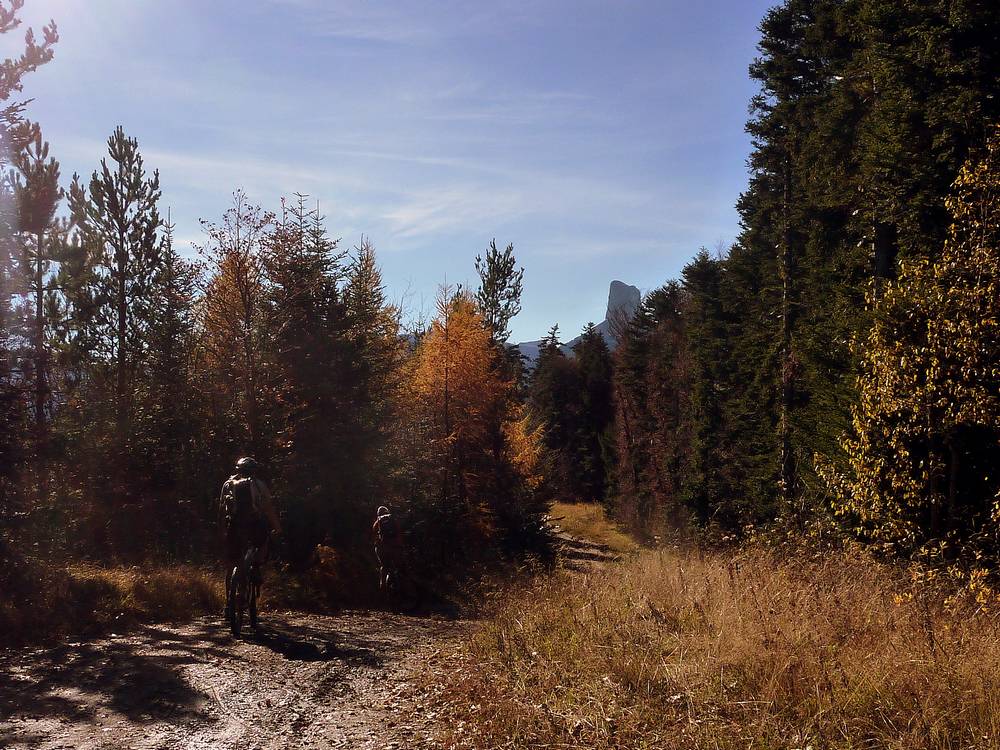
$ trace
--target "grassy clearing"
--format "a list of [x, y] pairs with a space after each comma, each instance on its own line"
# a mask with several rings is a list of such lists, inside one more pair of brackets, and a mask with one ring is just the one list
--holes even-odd
[[626, 533], [606, 515], [603, 505], [589, 503], [554, 503], [550, 511], [550, 515], [558, 525], [570, 535], [596, 543], [606, 545], [612, 552], [623, 553], [636, 551], [639, 547], [635, 540]]
[[856, 553], [781, 560], [762, 550], [724, 555], [675, 550], [647, 553], [593, 575], [561, 575], [539, 581], [532, 590], [516, 595], [483, 629], [468, 650], [465, 665], [443, 689], [453, 712], [453, 747], [672, 748], [1000, 748], [1000, 625], [996, 617], [948, 611], [939, 598], [918, 594], [901, 575]]
[[35, 561], [21, 561], [16, 574], [6, 576], [4, 593], [0, 600], [0, 643], [8, 645], [41, 641], [68, 634], [99, 632], [143, 622], [189, 619], [199, 615], [221, 611], [224, 598], [223, 584], [218, 575], [204, 569], [187, 565], [148, 567], [102, 567], [79, 562], [59, 567]]

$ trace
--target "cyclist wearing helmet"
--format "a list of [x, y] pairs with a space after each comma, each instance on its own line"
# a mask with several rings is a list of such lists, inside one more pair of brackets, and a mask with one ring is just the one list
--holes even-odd
[[229, 591], [229, 578], [234, 566], [250, 543], [258, 547], [258, 566], [266, 559], [269, 531], [280, 532], [280, 523], [272, 501], [270, 492], [265, 482], [257, 476], [260, 465], [252, 458], [244, 457], [237, 461], [234, 474], [223, 484], [220, 496], [219, 514], [225, 525], [225, 538], [226, 590]]
[[401, 530], [396, 520], [392, 515], [388, 507], [383, 505], [378, 508], [371, 532], [375, 554], [380, 566], [379, 581], [379, 588], [384, 587], [388, 575], [394, 571], [398, 571], [403, 551], [403, 542]]

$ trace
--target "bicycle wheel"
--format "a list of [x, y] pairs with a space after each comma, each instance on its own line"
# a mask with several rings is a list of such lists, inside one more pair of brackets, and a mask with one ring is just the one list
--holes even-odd
[[234, 637], [239, 637], [241, 633], [246, 609], [247, 590], [246, 577], [241, 565], [237, 565], [234, 569], [232, 577], [232, 593], [230, 615], [230, 628]]
[[255, 582], [251, 582], [249, 586], [249, 616], [251, 628], [256, 632], [258, 629], [258, 601], [260, 586]]
[[234, 583], [235, 569], [228, 574], [226, 579], [225, 592], [226, 602], [225, 600], [224, 623], [230, 625], [233, 615], [234, 595]]

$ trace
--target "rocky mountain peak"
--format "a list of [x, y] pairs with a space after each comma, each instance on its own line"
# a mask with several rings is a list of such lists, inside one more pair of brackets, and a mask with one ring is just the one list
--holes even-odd
[[620, 310], [628, 317], [633, 317], [641, 302], [641, 294], [638, 288], [615, 279], [610, 285], [607, 309], [605, 319], [611, 321]]
[[[635, 314], [641, 302], [641, 293], [638, 288], [615, 279], [610, 285], [607, 309], [605, 319], [596, 325], [595, 329], [600, 333], [611, 348], [617, 347], [617, 341], [614, 334], [615, 326], [613, 322], [632, 318]], [[523, 342], [517, 345], [521, 352], [531, 363], [537, 358], [541, 340]], [[580, 339], [580, 335], [563, 345], [563, 351], [572, 357], [572, 348]]]

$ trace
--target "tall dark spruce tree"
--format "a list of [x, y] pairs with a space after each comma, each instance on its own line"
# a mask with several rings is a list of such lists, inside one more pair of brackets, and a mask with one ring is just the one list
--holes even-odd
[[586, 326], [579, 339], [573, 346], [574, 360], [579, 382], [579, 392], [576, 396], [579, 419], [577, 440], [579, 444], [578, 452], [577, 479], [581, 500], [592, 502], [602, 502], [607, 498], [610, 470], [613, 459], [611, 428], [614, 416], [614, 409], [612, 397], [612, 370], [611, 353], [604, 338], [591, 322]]
[[730, 471], [747, 500], [743, 517], [801, 516], [803, 510], [824, 512], [825, 487], [814, 472], [815, 456], [843, 457], [838, 440], [849, 425], [858, 363], [850, 344], [872, 324], [864, 301], [866, 288], [894, 277], [898, 258], [933, 258], [940, 250], [948, 223], [943, 200], [965, 157], [981, 150], [988, 123], [1000, 116], [997, 45], [1000, 17], [988, 3], [962, 3], [959, 7], [921, 0], [893, 3], [874, 1], [788, 0], [767, 13], [761, 25], [760, 55], [750, 69], [762, 92], [754, 98], [748, 130], [753, 138], [750, 185], [738, 203], [744, 230], [723, 265], [721, 297], [727, 329], [729, 383], [723, 397], [719, 444], [726, 446]]
[[310, 549], [331, 531], [344, 510], [335, 505], [346, 497], [344, 477], [356, 469], [347, 460], [353, 404], [346, 389], [350, 382], [352, 358], [347, 337], [347, 316], [339, 285], [345, 272], [336, 241], [328, 238], [318, 209], [307, 207], [307, 196], [299, 194], [284, 208], [267, 240], [264, 262], [269, 285], [269, 324], [274, 328], [272, 361], [278, 373], [277, 400], [281, 407], [276, 469], [288, 503], [287, 512], [293, 548]]
[[713, 521], [727, 528], [736, 528], [755, 519], [752, 514], [748, 517], [742, 496], [733, 485], [731, 440], [726, 415], [726, 397], [731, 387], [722, 294], [722, 261], [711, 257], [704, 249], [682, 271], [683, 302], [682, 315], [685, 322], [685, 353], [689, 390], [683, 412], [689, 443], [685, 468], [680, 485], [680, 501], [703, 523]]
[[577, 416], [572, 404], [573, 397], [578, 391], [578, 384], [574, 368], [563, 352], [559, 336], [558, 325], [553, 325], [540, 344], [538, 356], [531, 375], [528, 393], [528, 403], [536, 420], [543, 426], [545, 445], [547, 449], [546, 474], [550, 481], [552, 491], [562, 500], [574, 501], [574, 445], [573, 441]]
[[762, 516], [777, 506], [787, 511], [797, 491], [801, 461], [795, 450], [797, 438], [794, 410], [802, 391], [800, 350], [796, 327], [802, 309], [801, 284], [804, 239], [801, 231], [805, 209], [802, 197], [803, 138], [810, 128], [810, 108], [828, 80], [809, 42], [824, 38], [817, 28], [820, 15], [835, 4], [801, 0], [791, 0], [768, 12], [761, 26], [760, 55], [750, 68], [751, 77], [760, 83], [762, 92], [751, 101], [752, 118], [747, 127], [754, 140], [750, 186], [738, 204], [745, 228], [728, 261], [735, 274], [734, 295], [728, 297], [736, 315], [734, 350], [741, 365], [736, 381], [745, 389], [738, 397], [735, 413], [758, 412], [747, 426], [752, 432], [739, 442], [754, 465], [748, 473], [750, 501]]
[[[347, 370], [347, 386], [342, 395], [350, 402], [344, 441], [348, 449], [340, 458], [348, 468], [343, 475], [344, 497], [350, 500], [349, 508], [355, 524], [367, 523], [383, 497], [399, 496], [398, 486], [410, 484], [400, 475], [408, 473], [400, 464], [394, 433], [398, 418], [397, 396], [400, 384], [403, 349], [400, 337], [399, 310], [388, 300], [374, 246], [364, 238], [347, 264], [342, 293], [346, 313], [347, 337], [350, 366]], [[349, 533], [354, 526], [347, 526], [340, 533]]]
[[200, 395], [194, 384], [193, 364], [196, 343], [195, 326], [199, 269], [195, 264], [181, 257], [174, 243], [173, 225], [168, 218], [163, 227], [162, 260], [150, 283], [148, 300], [143, 307], [146, 328], [141, 376], [136, 379], [134, 393], [136, 409], [133, 417], [134, 453], [143, 470], [135, 479], [159, 504], [160, 519], [156, 527], [164, 536], [163, 542], [176, 550], [191, 538], [181, 530], [191, 522], [194, 509], [186, 502], [204, 492], [202, 446], [198, 440], [202, 425], [198, 405]]

